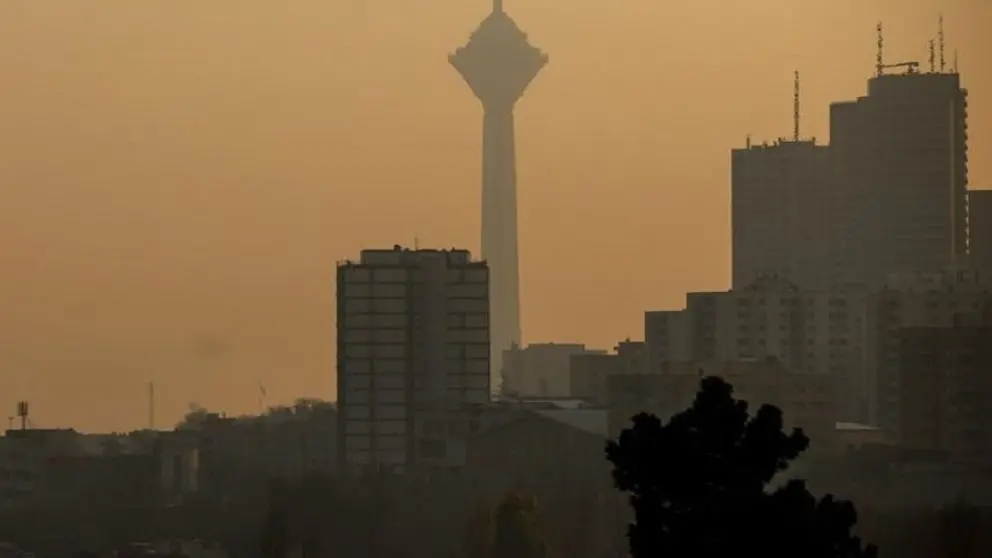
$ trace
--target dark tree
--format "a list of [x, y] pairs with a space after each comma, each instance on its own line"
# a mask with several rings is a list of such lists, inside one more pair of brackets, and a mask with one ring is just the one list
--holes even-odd
[[774, 406], [764, 405], [751, 417], [746, 402], [734, 399], [732, 386], [718, 377], [703, 378], [693, 404], [664, 423], [655, 416], [642, 413], [632, 418], [633, 425], [607, 444], [606, 456], [613, 465], [615, 488], [629, 494], [635, 518], [628, 531], [632, 558], [701, 558], [751, 555], [766, 558], [874, 558], [877, 550], [850, 533], [857, 519], [853, 504], [828, 496], [818, 501], [807, 489], [803, 481], [791, 480], [774, 492], [767, 487], [776, 474], [786, 469], [809, 445], [809, 440], [799, 429], [784, 433], [782, 412]]

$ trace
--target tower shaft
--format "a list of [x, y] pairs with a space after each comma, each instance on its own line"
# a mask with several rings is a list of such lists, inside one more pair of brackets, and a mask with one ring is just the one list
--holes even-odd
[[484, 105], [482, 181], [482, 255], [490, 263], [490, 301], [491, 344], [498, 362], [502, 361], [502, 351], [521, 341], [517, 223], [516, 178], [515, 148], [513, 107], [501, 104], [497, 106]]

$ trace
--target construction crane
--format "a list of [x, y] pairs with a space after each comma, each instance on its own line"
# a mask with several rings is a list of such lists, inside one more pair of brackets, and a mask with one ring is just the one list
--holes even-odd
[[[883, 64], [879, 66], [879, 69], [882, 70], [894, 68], [905, 68], [907, 69], [906, 73], [911, 74], [918, 73], [919, 69], [919, 62], [915, 61], [907, 61], [903, 62], [887, 64]], [[881, 71], [878, 75], [882, 75]]]

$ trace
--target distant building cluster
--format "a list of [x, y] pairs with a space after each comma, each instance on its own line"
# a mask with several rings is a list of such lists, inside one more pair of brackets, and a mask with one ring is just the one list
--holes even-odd
[[53, 509], [100, 505], [123, 508], [175, 505], [197, 497], [214, 496], [220, 499], [232, 498], [274, 478], [298, 478], [316, 474], [328, 474], [335, 469], [337, 412], [331, 403], [304, 400], [291, 407], [274, 408], [262, 416], [230, 417], [204, 411], [191, 412], [181, 424], [171, 431], [142, 430], [126, 434], [84, 434], [71, 429], [10, 428], [0, 439], [0, 512], [19, 509]]

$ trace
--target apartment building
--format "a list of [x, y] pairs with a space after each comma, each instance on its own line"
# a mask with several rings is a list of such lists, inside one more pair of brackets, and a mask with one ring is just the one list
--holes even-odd
[[957, 316], [948, 327], [918, 327], [900, 328], [898, 335], [901, 419], [897, 429], [897, 439], [904, 448], [943, 451], [960, 457], [977, 456], [986, 458], [992, 456], [992, 331], [992, 315], [987, 312], [983, 315]]
[[781, 139], [772, 144], [747, 145], [744, 149], [733, 149], [731, 159], [732, 289], [744, 288], [763, 276], [775, 275], [785, 278], [806, 289], [825, 288], [830, 280], [828, 250], [828, 214], [825, 209], [830, 188], [830, 149], [813, 141], [795, 138], [791, 140]]
[[992, 304], [992, 288], [979, 271], [958, 271], [939, 273], [890, 276], [887, 286], [869, 297], [866, 308], [865, 331], [865, 347], [866, 365], [869, 372], [869, 423], [881, 427], [893, 435], [897, 433], [903, 418], [901, 386], [902, 366], [900, 328], [949, 328], [963, 316], [981, 316]]
[[569, 364], [570, 384], [570, 397], [588, 402], [595, 405], [604, 405], [607, 401], [607, 386], [608, 378], [621, 372], [623, 368], [620, 356], [616, 354], [602, 354], [580, 353], [571, 356]]
[[749, 285], [732, 291], [687, 294], [685, 310], [649, 312], [644, 316], [649, 373], [658, 373], [669, 361], [726, 361], [773, 358], [781, 362], [791, 372], [799, 374], [826, 375], [834, 379], [837, 421], [863, 422], [867, 413], [868, 384], [865, 369], [864, 340], [864, 306], [868, 291], [860, 286], [839, 286], [826, 290], [804, 290], [781, 277], [761, 277]]
[[473, 260], [467, 250], [411, 250], [397, 246], [391, 249], [363, 250], [359, 260], [339, 263], [337, 276], [338, 376], [338, 461], [342, 472], [382, 467], [401, 472], [422, 468], [457, 466], [464, 462], [465, 440], [468, 436], [470, 408], [490, 403], [489, 272], [486, 262]]
[[611, 434], [615, 435], [629, 425], [631, 417], [640, 412], [653, 413], [664, 419], [690, 406], [699, 388], [700, 379], [707, 376], [718, 376], [732, 384], [737, 398], [748, 401], [752, 414], [762, 404], [775, 405], [783, 411], [787, 428], [801, 427], [814, 442], [814, 449], [826, 451], [834, 449], [836, 432], [833, 379], [829, 375], [819, 374], [793, 373], [779, 360], [774, 357], [731, 361], [713, 361], [665, 362], [658, 374], [619, 374], [608, 379], [609, 399], [609, 426]]
[[968, 194], [969, 238], [969, 261], [972, 268], [983, 272], [988, 275], [992, 275], [992, 190], [970, 190]]

